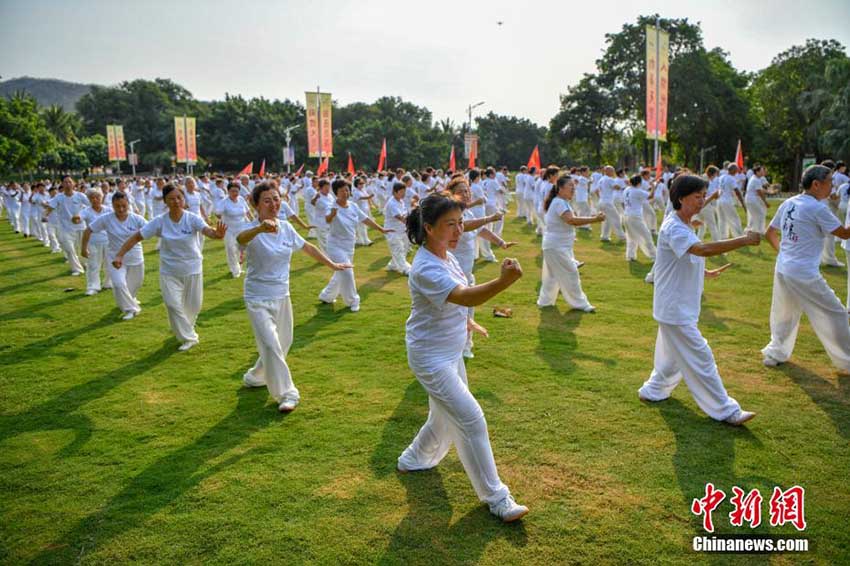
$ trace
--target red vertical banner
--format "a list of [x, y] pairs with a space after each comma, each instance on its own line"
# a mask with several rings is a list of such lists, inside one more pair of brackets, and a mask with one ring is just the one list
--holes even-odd
[[319, 100], [318, 93], [314, 92], [306, 92], [306, 115], [308, 143], [308, 157], [319, 157]]
[[117, 161], [126, 161], [126, 150], [124, 134], [122, 125], [115, 125], [113, 127], [115, 131], [115, 142], [117, 153]]
[[386, 165], [387, 155], [387, 150], [386, 139], [384, 138], [381, 149], [377, 169], [377, 171], [383, 171]]
[[658, 29], [653, 26], [646, 26], [646, 135], [648, 139], [656, 139], [666, 142], [669, 69], [669, 33]]
[[118, 153], [116, 144], [115, 127], [112, 125], [107, 125], [108, 156], [108, 159], [110, 162], [118, 160]]
[[186, 134], [185, 123], [182, 117], [174, 117], [175, 129], [175, 137], [176, 159], [176, 163], [185, 163], [187, 158], [186, 145]]
[[456, 167], [456, 162], [455, 149], [453, 145], [452, 146], [450, 155], [449, 166], [449, 170], [455, 172], [457, 168]]
[[356, 173], [354, 164], [353, 159], [350, 152], [348, 154], [348, 161], [347, 172], [352, 174], [353, 175]]
[[197, 156], [196, 139], [196, 118], [192, 117], [185, 118], [186, 124], [185, 130], [187, 151], [186, 159], [191, 163], [196, 163], [198, 158]]

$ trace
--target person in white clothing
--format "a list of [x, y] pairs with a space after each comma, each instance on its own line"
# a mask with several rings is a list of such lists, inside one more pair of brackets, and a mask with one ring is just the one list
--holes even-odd
[[312, 223], [316, 228], [316, 238], [320, 249], [326, 253], [328, 250], [328, 239], [330, 227], [326, 219], [329, 212], [333, 205], [334, 201], [333, 195], [331, 195], [331, 182], [323, 178], [318, 181], [318, 190], [311, 200], [314, 217]]
[[654, 368], [649, 378], [638, 391], [639, 399], [646, 402], [658, 402], [669, 398], [674, 388], [684, 379], [698, 406], [713, 419], [739, 426], [754, 417], [755, 413], [742, 410], [738, 402], [728, 395], [720, 377], [712, 351], [698, 329], [698, 323], [705, 277], [715, 278], [731, 264], [712, 270], [705, 270], [705, 257], [712, 257], [749, 245], [757, 245], [761, 237], [755, 232], [738, 238], [709, 243], [700, 241], [691, 226], [692, 217], [702, 209], [705, 196], [706, 181], [694, 175], [679, 175], [672, 183], [671, 196], [674, 212], [666, 216], [659, 232], [657, 257], [654, 265], [653, 316], [659, 325], [655, 348]]
[[[358, 176], [353, 180], [353, 199], [356, 204], [367, 217], [373, 218], [371, 208], [374, 197], [365, 187], [365, 178]], [[357, 233], [356, 244], [368, 246], [373, 243], [368, 235], [368, 231], [365, 224], [361, 223], [357, 225]]]
[[636, 261], [638, 248], [650, 259], [654, 261], [656, 252], [651, 233], [645, 222], [644, 215], [645, 209], [644, 205], [652, 200], [653, 196], [649, 191], [643, 188], [643, 180], [641, 175], [634, 175], [630, 180], [630, 185], [624, 192], [624, 215], [626, 231], [626, 251], [625, 255], [627, 261]]
[[300, 400], [300, 395], [292, 380], [286, 357], [293, 340], [293, 320], [289, 284], [291, 258], [294, 251], [301, 251], [335, 271], [351, 268], [350, 264], [335, 263], [313, 245], [305, 241], [293, 228], [289, 222], [280, 218], [281, 195], [273, 183], [262, 182], [254, 186], [251, 197], [257, 212], [257, 220], [244, 227], [237, 237], [238, 244], [245, 250], [246, 270], [244, 285], [244, 300], [253, 331], [258, 352], [258, 360], [242, 377], [246, 387], [266, 387], [277, 403], [280, 412], [288, 413], [295, 409]]
[[803, 173], [802, 182], [804, 192], [783, 202], [770, 224], [766, 238], [779, 253], [776, 262], [770, 318], [771, 342], [762, 350], [765, 366], [776, 366], [790, 359], [794, 348], [802, 313], [806, 314], [814, 330], [834, 365], [845, 374], [850, 373], [850, 330], [846, 309], [819, 271], [819, 257], [826, 234], [830, 234], [843, 240], [850, 238], [850, 227], [841, 224], [824, 202], [832, 190], [832, 170], [822, 165], [812, 165]]
[[598, 210], [604, 214], [604, 219], [601, 229], [601, 241], [609, 243], [612, 230], [620, 240], [625, 240], [625, 234], [622, 228], [620, 213], [616, 208], [614, 202], [614, 196], [617, 191], [617, 180], [614, 167], [610, 166], [604, 166], [603, 175], [598, 182], [599, 197]]
[[569, 202], [574, 197], [575, 181], [570, 176], [563, 176], [558, 179], [544, 202], [546, 228], [544, 233], [542, 245], [543, 258], [542, 281], [537, 303], [538, 308], [555, 306], [559, 291], [572, 309], [594, 312], [596, 308], [591, 305], [582, 289], [578, 268], [574, 255], [575, 228], [589, 224], [604, 221], [605, 215], [601, 212], [593, 216], [583, 216], [575, 215]]
[[85, 228], [81, 215], [83, 209], [89, 205], [89, 201], [84, 194], [75, 191], [75, 185], [73, 179], [69, 176], [65, 176], [62, 180], [62, 193], [50, 200], [46, 208], [48, 215], [57, 214], [59, 218], [59, 242], [71, 269], [71, 276], [78, 276], [85, 272], [79, 259], [78, 250], [81, 244], [82, 234]]
[[[486, 198], [484, 214], [490, 216], [505, 212], [502, 205], [504, 189], [496, 179], [496, 172], [493, 167], [489, 167], [485, 172], [485, 179], [483, 183], [483, 187]], [[484, 260], [490, 262], [495, 262], [497, 260], [491, 249], [489, 240], [482, 238], [479, 241], [480, 253]], [[504, 222], [501, 214], [498, 220], [488, 227], [489, 231], [501, 237]]]
[[235, 183], [229, 183], [228, 188], [228, 197], [218, 202], [216, 212], [217, 216], [228, 228], [224, 243], [227, 263], [233, 278], [239, 278], [242, 274], [242, 254], [236, 241], [236, 237], [252, 218], [252, 212], [246, 200], [241, 194], [242, 188]]
[[499, 477], [491, 448], [486, 421], [481, 407], [469, 390], [462, 353], [467, 336], [468, 307], [480, 305], [510, 286], [522, 276], [521, 266], [515, 259], [504, 259], [499, 277], [485, 284], [469, 286], [462, 270], [452, 252], [463, 234], [462, 203], [435, 194], [423, 200], [415, 213], [407, 217], [407, 234], [412, 243], [421, 246], [415, 256], [408, 283], [412, 300], [411, 313], [406, 324], [406, 343], [409, 366], [429, 396], [429, 417], [411, 443], [398, 458], [397, 469], [402, 473], [431, 469], [439, 464], [454, 443], [462, 463], [479, 499], [487, 504], [491, 512], [505, 522], [515, 521], [527, 514], [528, 508], [517, 504]]
[[48, 209], [49, 202], [58, 194], [56, 186], [49, 186], [46, 197], [41, 205], [43, 216], [47, 218], [45, 223], [47, 235], [50, 242], [51, 253], [62, 253], [62, 249], [60, 244], [59, 237], [61, 226], [58, 214], [49, 214]]
[[383, 212], [384, 218], [384, 228], [391, 231], [386, 236], [391, 258], [386, 268], [389, 271], [394, 271], [408, 276], [410, 265], [407, 260], [407, 246], [405, 242], [405, 223], [409, 211], [404, 201], [404, 196], [406, 189], [404, 183], [396, 182], [393, 187], [392, 196], [387, 202]]
[[701, 223], [698, 229], [698, 237], [702, 240], [707, 232], [711, 240], [716, 241], [723, 239], [719, 229], [718, 218], [718, 205], [717, 201], [721, 194], [720, 187], [721, 178], [719, 174], [720, 170], [715, 165], [709, 165], [705, 170], [705, 175], [708, 181], [708, 186], [703, 208], [694, 218]]
[[130, 320], [141, 312], [141, 307], [136, 295], [144, 280], [144, 259], [142, 246], [139, 242], [125, 254], [121, 267], [117, 269], [112, 263], [125, 241], [144, 227], [146, 222], [141, 215], [130, 212], [131, 205], [125, 194], [117, 191], [112, 198], [113, 209], [110, 213], [102, 215], [88, 225], [83, 235], [82, 252], [84, 257], [89, 256], [89, 242], [93, 235], [104, 234], [107, 238], [107, 269], [116, 303], [123, 314], [122, 320]]
[[765, 171], [764, 167], [756, 164], [753, 168], [753, 175], [749, 178], [745, 195], [745, 203], [747, 211], [747, 231], [752, 231], [764, 235], [766, 231], [766, 217], [769, 206], [766, 196], [767, 194], [764, 188], [766, 184]]
[[741, 225], [741, 221], [735, 206], [735, 198], [739, 201], [742, 207], [746, 207], [738, 185], [738, 181], [737, 177], [738, 169], [737, 165], [733, 163], [728, 165], [727, 174], [721, 177], [719, 189], [720, 193], [717, 202], [718, 221], [720, 237], [722, 239], [730, 236], [735, 237], [740, 237], [743, 233]]
[[207, 238], [222, 239], [228, 227], [220, 221], [214, 230], [199, 216], [186, 210], [183, 192], [172, 184], [166, 184], [162, 190], [164, 201], [168, 209], [167, 213], [156, 217], [128, 238], [114, 256], [112, 266], [120, 270], [125, 255], [142, 240], [157, 236], [160, 242], [160, 287], [172, 330], [181, 343], [179, 351], [186, 351], [198, 344], [199, 338], [194, 327], [203, 299], [203, 258], [196, 234], [201, 231]]
[[[820, 164], [833, 170], [833, 180], [830, 193], [824, 200], [827, 207], [838, 219], [839, 213], [840, 196], [835, 177], [836, 164], [830, 160], [825, 160]], [[825, 236], [821, 257], [821, 264], [834, 267], [839, 267], [844, 266], [836, 256], [835, 249], [835, 236], [828, 232]]]
[[350, 185], [345, 179], [336, 179], [331, 186], [336, 199], [328, 211], [325, 220], [329, 227], [327, 239], [327, 255], [333, 262], [349, 265], [347, 268], [334, 272], [329, 282], [319, 295], [319, 300], [330, 305], [341, 295], [345, 304], [354, 312], [360, 311], [360, 297], [357, 292], [353, 267], [356, 227], [361, 222], [385, 234], [391, 233], [391, 230], [383, 228], [370, 218], [355, 204], [349, 203]]
[[538, 177], [538, 172], [537, 167], [533, 166], [529, 168], [525, 181], [525, 191], [524, 195], [525, 201], [526, 221], [526, 225], [531, 226], [535, 224], [536, 220], [536, 213], [534, 205], [535, 199], [535, 187]]
[[86, 191], [90, 206], [82, 210], [81, 217], [85, 226], [81, 241], [81, 256], [87, 259], [86, 268], [86, 282], [87, 286], [86, 295], [91, 296], [100, 292], [102, 288], [101, 279], [101, 271], [105, 273], [105, 288], [112, 288], [111, 282], [108, 278], [107, 255], [108, 236], [104, 233], [97, 233], [90, 237], [86, 246], [86, 236], [91, 234], [90, 226], [101, 216], [112, 213], [112, 209], [102, 205], [103, 194], [100, 189], [93, 188]]
[[[590, 202], [590, 172], [588, 167], [584, 166], [577, 169], [575, 167], [571, 173], [575, 186], [573, 193], [574, 208], [577, 217], [590, 217], [594, 216], [591, 211]], [[587, 231], [591, 231], [591, 227], [590, 223], [576, 225], [576, 228]]]

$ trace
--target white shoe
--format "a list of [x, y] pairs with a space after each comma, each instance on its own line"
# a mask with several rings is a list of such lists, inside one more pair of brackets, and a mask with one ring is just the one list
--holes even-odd
[[765, 356], [763, 360], [763, 365], [767, 367], [776, 367], [783, 363], [769, 356]]
[[92, 289], [88, 290], [85, 293], [86, 296], [92, 296], [97, 294], [99, 292], [96, 290], [90, 290]]
[[502, 521], [507, 523], [515, 521], [526, 515], [529, 511], [527, 507], [517, 504], [511, 495], [509, 495], [494, 505], [490, 505], [490, 512], [502, 520]]
[[288, 399], [284, 399], [278, 406], [279, 412], [284, 413], [288, 413], [292, 412], [296, 408], [298, 404], [297, 400]]
[[360, 304], [358, 303], [354, 303], [356, 304], [353, 304], [349, 307], [351, 312], [358, 312], [360, 309]]
[[462, 354], [464, 358], [471, 359], [475, 357], [474, 354], [471, 349], [464, 349]]
[[132, 311], [128, 311], [130, 312], [125, 313], [121, 320], [123, 320], [128, 321], [126, 320], [131, 320], [136, 317], [136, 313]]
[[243, 376], [243, 382], [244, 386], [251, 388], [258, 387], [265, 387], [266, 385], [265, 380], [262, 380], [253, 375], [251, 372], [246, 372]]
[[754, 412], [739, 410], [731, 416], [725, 419], [725, 422], [731, 424], [735, 426], [739, 426], [745, 423], [755, 417], [756, 415]]
[[71, 272], [71, 276], [76, 277], [81, 275], [82, 273], [83, 272], [73, 271]]
[[588, 305], [588, 306], [580, 310], [583, 310], [583, 312], [590, 313], [592, 313], [596, 311], [595, 307], [592, 305]]
[[187, 351], [192, 348], [198, 344], [198, 342], [193, 340], [189, 340], [191, 341], [184, 342], [178, 349], [179, 351], [183, 352]]
[[579, 261], [575, 263], [577, 269], [579, 269], [585, 265], [585, 262], [583, 261]]

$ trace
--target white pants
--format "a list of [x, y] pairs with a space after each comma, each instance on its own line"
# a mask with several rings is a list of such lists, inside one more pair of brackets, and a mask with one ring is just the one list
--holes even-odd
[[48, 222], [45, 224], [46, 228], [47, 236], [49, 240], [52, 253], [61, 251], [61, 247], [58, 236], [59, 228], [55, 225]]
[[[586, 201], [582, 202], [576, 202], [575, 206], [576, 216], [587, 217], [591, 216], [591, 209], [589, 203]], [[587, 231], [591, 231], [591, 226], [589, 224], [578, 227], [578, 228]]]
[[160, 273], [160, 286], [164, 302], [167, 309], [170, 326], [175, 335], [181, 342], [198, 341], [198, 336], [195, 330], [194, 325], [201, 307], [203, 298], [203, 275], [199, 274], [178, 277]]
[[698, 230], [698, 237], [702, 240], [707, 230], [708, 231], [713, 242], [723, 239], [718, 226], [718, 214], [715, 202], [711, 203], [706, 206], [703, 209], [695, 218], [703, 223]]
[[[309, 223], [315, 225], [314, 218], [315, 206], [310, 203], [306, 198], [305, 200], [305, 210]], [[311, 228], [308, 232], [308, 238], [315, 238], [317, 230], [316, 228]]]
[[90, 241], [88, 245], [88, 256], [86, 264], [86, 279], [87, 291], [93, 291], [98, 292], [102, 289], [101, 278], [101, 272], [106, 271], [107, 259], [107, 242], [103, 242], [99, 243]]
[[294, 193], [290, 193], [288, 201], [290, 207], [296, 215], [300, 215], [300, 205], [298, 197], [296, 192], [292, 192]]
[[599, 210], [605, 214], [605, 218], [602, 223], [601, 234], [601, 239], [606, 240], [610, 239], [612, 229], [619, 239], [625, 239], [625, 235], [622, 228], [620, 215], [614, 204], [610, 202], [600, 202], [599, 206]]
[[[503, 231], [504, 221], [504, 216], [502, 218], [495, 222], [489, 224], [488, 226], [489, 230], [500, 237]], [[485, 206], [485, 214], [489, 216], [495, 214], [500, 211], [498, 207], [492, 206]]]
[[644, 201], [642, 205], [642, 212], [643, 220], [647, 228], [653, 233], [657, 232], [657, 222], [658, 224], [657, 216], [652, 204], [648, 201]]
[[747, 231], [757, 232], [763, 235], [766, 233], [766, 221], [767, 209], [762, 201], [758, 200], [759, 201], [746, 201], [747, 217]]
[[625, 216], [626, 236], [626, 260], [636, 260], [638, 247], [649, 259], [655, 259], [656, 250], [652, 238], [651, 234], [645, 223], [643, 218], [639, 216], [629, 216]]
[[396, 271], [405, 274], [409, 273], [411, 267], [406, 258], [407, 250], [406, 239], [406, 235], [400, 234], [395, 234], [391, 233], [386, 235], [386, 240], [388, 244], [391, 257], [386, 269], [392, 271]]
[[317, 242], [318, 246], [323, 252], [328, 253], [328, 240], [329, 228], [316, 228], [316, 234]]
[[232, 275], [235, 278], [239, 277], [242, 273], [242, 268], [240, 262], [241, 251], [238, 243], [236, 239], [240, 230], [232, 231], [228, 228], [224, 238], [224, 245], [226, 253], [227, 264]]
[[139, 216], [145, 217], [146, 209], [146, 202], [142, 199], [137, 199], [134, 205], [135, 211]]
[[733, 202], [718, 202], [717, 207], [719, 229], [720, 235], [720, 239], [725, 239], [731, 237], [738, 237], [743, 235], [740, 218], [737, 213], [735, 206]]
[[850, 327], [848, 323], [847, 311], [823, 277], [807, 280], [796, 279], [775, 271], [770, 319], [771, 335], [770, 343], [762, 350], [763, 354], [780, 362], [785, 362], [791, 357], [795, 344], [802, 312], [806, 314], [816, 335], [817, 335], [834, 365], [841, 371], [850, 372]]
[[298, 389], [294, 386], [288, 366], [285, 359], [291, 345], [293, 336], [293, 319], [290, 297], [288, 296], [282, 299], [258, 301], [246, 301], [246, 308], [253, 330], [259, 356], [255, 364], [246, 374], [246, 380], [255, 384], [265, 383], [271, 396], [279, 403], [285, 400], [299, 401], [300, 397]]
[[7, 208], [7, 213], [8, 219], [13, 230], [17, 232], [20, 232], [22, 228], [21, 224], [20, 211], [20, 205], [14, 205], [11, 207]]
[[573, 309], [583, 309], [589, 307], [590, 303], [582, 289], [580, 277], [573, 254], [573, 248], [543, 249], [542, 282], [537, 303], [538, 307], [554, 306], [557, 300], [559, 290], [566, 301]]
[[536, 216], [534, 206], [534, 200], [532, 195], [532, 198], [525, 198], [524, 202], [526, 214], [526, 224], [530, 225], [534, 224]]
[[516, 217], [519, 218], [526, 218], [527, 215], [526, 210], [526, 201], [523, 195], [517, 195], [516, 202], [517, 202]]
[[713, 419], [721, 421], [733, 416], [740, 408], [738, 402], [727, 394], [719, 374], [712, 351], [696, 325], [672, 325], [659, 323], [655, 349], [654, 368], [649, 378], [639, 390], [639, 394], [652, 401], [660, 401], [670, 397], [673, 390], [683, 378], [698, 406]]
[[116, 304], [121, 311], [125, 313], [133, 312], [137, 313], [141, 311], [140, 304], [136, 297], [138, 291], [141, 287], [144, 279], [144, 263], [140, 263], [135, 265], [122, 265], [121, 269], [116, 269], [109, 263], [107, 269], [112, 285], [112, 289]]
[[468, 388], [465, 367], [462, 358], [459, 354], [457, 361], [431, 372], [415, 371], [416, 377], [429, 396], [429, 414], [426, 422], [398, 459], [399, 466], [408, 470], [421, 470], [433, 468], [445, 457], [453, 442], [457, 449], [459, 457], [479, 499], [491, 505], [500, 501], [509, 495], [509, 490], [500, 480], [491, 448], [486, 421], [482, 409]]
[[821, 264], [824, 264], [834, 266], [840, 266], [842, 265], [836, 256], [835, 250], [836, 244], [834, 235], [830, 233], [825, 235], [821, 256]]
[[70, 265], [71, 273], [82, 273], [85, 271], [79, 259], [78, 250], [81, 245], [82, 235], [83, 231], [72, 231], [68, 232], [61, 229], [59, 231], [59, 244], [64, 254]]
[[356, 244], [361, 245], [368, 245], [372, 243], [368, 236], [368, 231], [367, 227], [363, 222], [359, 222], [356, 227]]
[[[359, 306], [360, 298], [357, 292], [354, 273], [352, 268], [339, 271], [334, 271], [329, 282], [319, 295], [321, 301], [332, 303], [337, 297], [341, 295], [346, 306]], [[337, 263], [348, 263], [353, 264], [354, 253], [353, 250], [345, 250], [332, 245], [328, 249], [326, 253], [331, 260]]]

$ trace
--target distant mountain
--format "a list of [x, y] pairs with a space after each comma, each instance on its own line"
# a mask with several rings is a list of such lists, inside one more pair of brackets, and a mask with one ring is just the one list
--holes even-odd
[[88, 93], [93, 85], [89, 85], [54, 79], [46, 79], [27, 77], [21, 77], [0, 82], [0, 96], [10, 97], [19, 91], [24, 91], [35, 97], [38, 103], [42, 106], [60, 105], [67, 111], [74, 111], [76, 102], [83, 96]]

